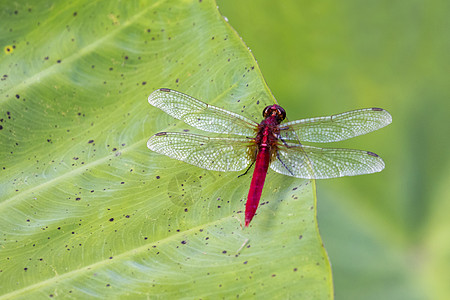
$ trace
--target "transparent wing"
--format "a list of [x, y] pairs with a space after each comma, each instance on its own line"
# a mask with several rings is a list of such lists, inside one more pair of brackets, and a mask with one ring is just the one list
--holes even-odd
[[173, 117], [199, 129], [210, 132], [233, 134], [251, 137], [255, 136], [257, 123], [242, 116], [214, 106], [209, 105], [188, 95], [169, 89], [162, 88], [155, 91], [148, 97], [149, 103], [167, 113]]
[[243, 138], [214, 138], [198, 135], [183, 133], [160, 132], [152, 136], [147, 143], [148, 148], [156, 152], [170, 157], [208, 170], [223, 171], [239, 171], [245, 169], [251, 162], [247, 152], [252, 140]]
[[322, 143], [339, 141], [366, 134], [384, 127], [392, 122], [392, 117], [387, 111], [380, 108], [370, 108], [351, 111], [331, 116], [312, 118], [294, 121], [283, 124], [280, 128], [280, 134], [283, 139], [293, 141], [299, 140], [302, 142], [317, 142]]
[[311, 179], [321, 179], [368, 174], [378, 172], [384, 169], [384, 163], [382, 159], [374, 153], [360, 150], [345, 149], [320, 148], [295, 144], [290, 144], [289, 147], [284, 146], [279, 146], [276, 159], [271, 163], [270, 167], [275, 171], [282, 174], [295, 177]]

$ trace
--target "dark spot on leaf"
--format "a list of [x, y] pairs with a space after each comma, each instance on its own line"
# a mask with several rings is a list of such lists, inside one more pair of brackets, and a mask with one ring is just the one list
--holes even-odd
[[294, 268], [293, 271], [295, 272], [299, 269], [296, 268]]
[[26, 267], [25, 266], [24, 271], [27, 271], [29, 269]]
[[88, 143], [93, 143], [95, 141], [93, 140], [89, 140]]
[[148, 82], [144, 81], [143, 80], [142, 85], [146, 85], [146, 83]]
[[57, 63], [61, 63], [62, 62], [60, 58], [58, 61], [57, 59]]
[[149, 237], [144, 237], [144, 240], [147, 240], [148, 238]]
[[244, 261], [243, 264], [247, 264], [248, 262], [249, 261]]
[[78, 201], [81, 200], [81, 199], [82, 198], [78, 197], [74, 200]]
[[109, 259], [113, 259], [112, 255], [110, 258], [109, 256]]
[[14, 96], [18, 99], [21, 97], [19, 96], [21, 95], [17, 94]]
[[112, 151], [117, 151], [117, 148], [113, 148]]
[[114, 218], [110, 218], [109, 221], [112, 222], [114, 221]]
[[183, 241], [185, 240], [181, 241], [181, 244], [186, 244], [187, 242], [188, 241]]
[[225, 254], [228, 252], [225, 250], [223, 250], [222, 253]]
[[126, 182], [121, 182], [121, 184], [124, 184]]
[[276, 274], [273, 274], [270, 276], [275, 277], [276, 277]]
[[156, 179], [160, 179], [160, 176], [156, 176]]
[[77, 12], [74, 12], [73, 15], [74, 17], [77, 16]]
[[302, 239], [304, 237], [301, 235], [300, 234], [299, 239]]
[[188, 208], [186, 208], [185, 207], [184, 212], [188, 212]]
[[0, 124], [0, 130], [4, 129], [3, 128], [2, 124], [1, 126]]
[[78, 160], [80, 158], [76, 157], [73, 157], [73, 160]]
[[108, 284], [106, 284], [107, 287], [111, 287], [110, 286], [109, 282]]

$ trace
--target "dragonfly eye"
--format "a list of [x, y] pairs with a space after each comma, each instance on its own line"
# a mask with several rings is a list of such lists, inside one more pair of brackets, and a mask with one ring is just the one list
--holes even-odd
[[277, 118], [279, 122], [283, 121], [286, 117], [286, 113], [284, 109], [280, 106], [277, 106], [277, 112], [278, 110], [277, 117]]
[[274, 114], [279, 122], [283, 121], [286, 117], [286, 113], [284, 109], [281, 106], [277, 105], [269, 105], [271, 106], [267, 106], [263, 111], [263, 117], [266, 118]]

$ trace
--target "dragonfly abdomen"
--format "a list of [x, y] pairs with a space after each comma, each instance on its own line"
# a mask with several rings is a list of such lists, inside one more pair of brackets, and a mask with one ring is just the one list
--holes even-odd
[[246, 204], [245, 217], [245, 225], [247, 228], [251, 221], [258, 207], [262, 192], [264, 184], [270, 161], [271, 154], [269, 147], [264, 146], [259, 148], [258, 154], [257, 154], [255, 166]]

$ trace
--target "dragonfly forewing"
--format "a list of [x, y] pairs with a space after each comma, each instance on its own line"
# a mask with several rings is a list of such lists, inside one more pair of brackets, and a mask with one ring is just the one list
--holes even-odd
[[252, 140], [244, 138], [215, 138], [192, 134], [180, 133], [160, 132], [151, 137], [147, 143], [148, 148], [156, 152], [170, 157], [208, 170], [221, 171], [240, 171], [246, 168], [252, 162], [248, 153], [249, 146], [251, 146]]
[[173, 117], [199, 129], [209, 132], [232, 134], [250, 137], [254, 137], [257, 123], [240, 115], [205, 103], [188, 95], [169, 89], [162, 88], [153, 92], [148, 98], [150, 104], [162, 110]]
[[271, 163], [270, 167], [275, 171], [282, 174], [299, 178], [314, 179], [321, 179], [360, 175], [373, 173], [382, 171], [385, 165], [382, 159], [374, 153], [360, 150], [346, 149], [321, 148], [296, 144], [289, 144], [289, 148], [284, 145], [280, 145], [277, 154], [277, 158]]
[[387, 111], [380, 108], [370, 108], [366, 109], [361, 109], [330, 116], [305, 119], [288, 122], [280, 126], [280, 134], [281, 138], [288, 141], [315, 142], [323, 143], [340, 141], [366, 134], [384, 127], [392, 122], [392, 117]]

